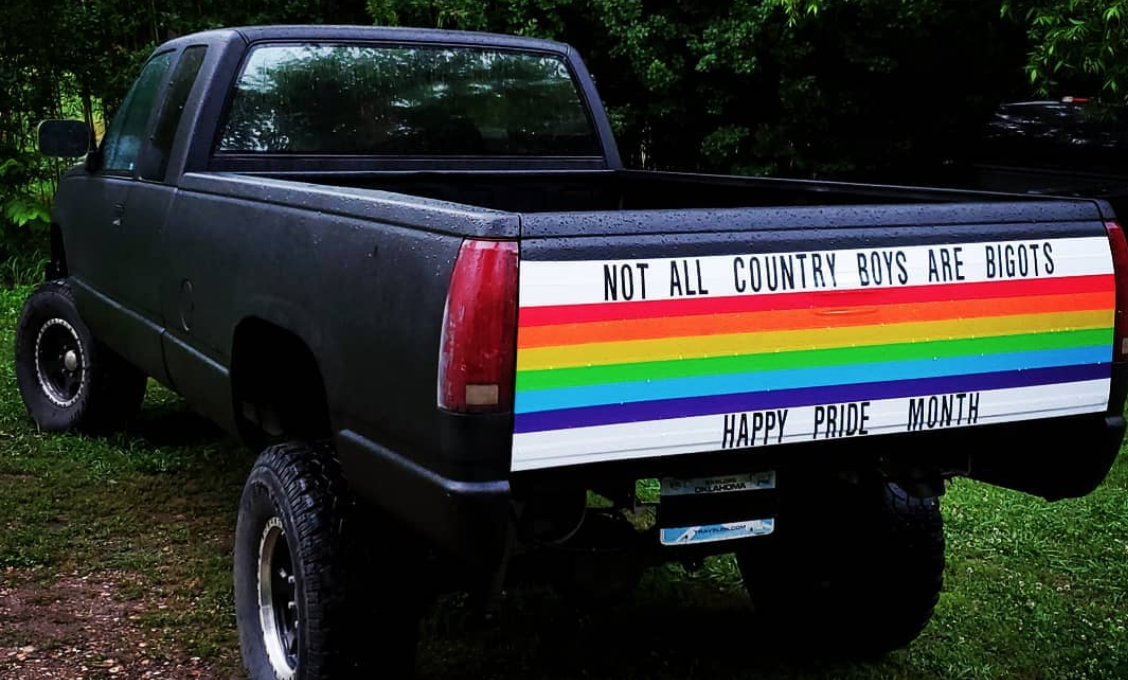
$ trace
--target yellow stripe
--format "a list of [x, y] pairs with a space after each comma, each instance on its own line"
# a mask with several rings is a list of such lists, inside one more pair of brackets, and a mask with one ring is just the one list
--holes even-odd
[[1112, 327], [1114, 314], [1111, 310], [978, 318], [872, 326], [783, 331], [598, 343], [522, 349], [517, 352], [517, 368], [522, 371], [584, 366], [728, 356], [778, 351], [789, 351], [998, 336], [1014, 334], [1104, 328]]

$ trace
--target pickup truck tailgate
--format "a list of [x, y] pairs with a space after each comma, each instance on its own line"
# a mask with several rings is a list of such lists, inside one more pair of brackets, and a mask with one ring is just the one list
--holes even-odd
[[[961, 427], [1105, 411], [1109, 401], [1116, 290], [1108, 237], [1100, 218], [995, 224], [962, 224], [938, 207], [933, 220], [919, 226], [874, 226], [827, 229], [763, 228], [741, 232], [599, 233], [565, 237], [549, 227], [526, 229], [521, 255], [513, 470], [518, 471], [618, 460]], [[724, 221], [740, 220], [736, 209]]]

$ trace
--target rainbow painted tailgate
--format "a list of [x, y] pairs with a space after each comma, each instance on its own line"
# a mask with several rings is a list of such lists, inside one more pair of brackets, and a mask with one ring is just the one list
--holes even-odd
[[1105, 237], [1003, 242], [615, 261], [521, 261], [513, 470], [525, 470], [613, 460], [967, 426], [1106, 410], [1110, 384], [1115, 294], [1109, 245]]

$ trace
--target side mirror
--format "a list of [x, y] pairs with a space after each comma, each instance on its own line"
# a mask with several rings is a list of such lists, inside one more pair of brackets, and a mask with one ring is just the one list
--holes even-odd
[[81, 157], [87, 153], [90, 147], [90, 132], [84, 122], [69, 120], [47, 120], [40, 123], [37, 130], [39, 151], [43, 154], [50, 157], [73, 158]]

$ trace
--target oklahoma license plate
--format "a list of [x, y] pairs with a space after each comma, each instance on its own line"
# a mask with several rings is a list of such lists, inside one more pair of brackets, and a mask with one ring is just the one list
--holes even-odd
[[667, 477], [661, 480], [661, 496], [678, 496], [775, 489], [775, 471], [766, 471], [756, 473], [684, 479]]

